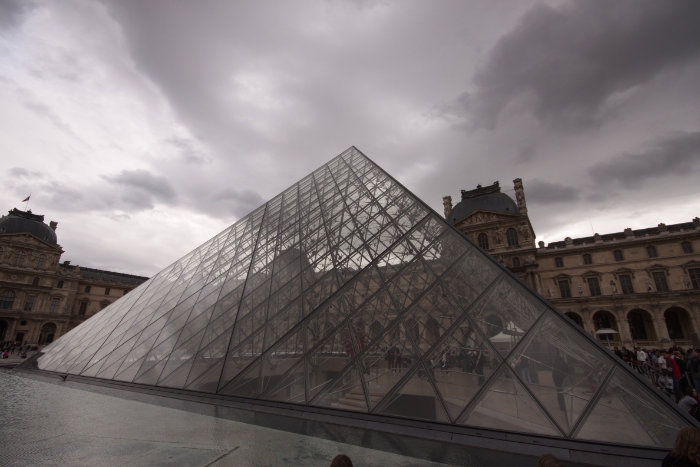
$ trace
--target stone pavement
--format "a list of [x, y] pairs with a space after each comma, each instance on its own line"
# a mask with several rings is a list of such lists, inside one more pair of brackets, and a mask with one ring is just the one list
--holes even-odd
[[445, 465], [351, 445], [271, 429], [71, 388], [22, 377], [0, 369], [0, 466], [174, 466], [210, 467], [243, 466], [328, 466], [335, 455], [342, 453], [349, 455], [356, 467], [377, 466], [440, 466]]

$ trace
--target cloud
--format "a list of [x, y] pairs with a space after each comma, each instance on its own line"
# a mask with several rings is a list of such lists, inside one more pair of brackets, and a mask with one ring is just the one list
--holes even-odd
[[116, 175], [103, 175], [102, 178], [110, 183], [118, 186], [122, 188], [119, 192], [119, 197], [122, 202], [134, 208], [153, 209], [156, 200], [166, 204], [173, 205], [177, 203], [177, 194], [166, 177], [153, 175], [149, 171], [141, 169], [136, 170], [124, 170], [120, 173]]
[[608, 114], [611, 101], [671, 69], [700, 56], [700, 29], [698, 25], [700, 2], [660, 2], [652, 0], [591, 1], [577, 0], [558, 7], [541, 4], [536, 5], [525, 14], [514, 29], [500, 38], [474, 76], [472, 91], [466, 91], [440, 108], [444, 116], [466, 122], [478, 128], [494, 129], [509, 106], [533, 115], [548, 126], [567, 129], [599, 125]]
[[0, 29], [9, 28], [16, 26], [23, 21], [28, 11], [34, 8], [35, 6], [33, 2], [28, 0], [0, 0]]
[[42, 172], [31, 171], [25, 168], [18, 167], [14, 167], [7, 170], [8, 174], [13, 177], [18, 179], [31, 178], [42, 178], [43, 176]]
[[532, 203], [544, 205], [577, 201], [580, 195], [578, 189], [574, 187], [562, 184], [549, 182], [538, 179], [534, 179], [526, 184], [525, 189], [527, 200]]
[[604, 185], [614, 182], [619, 183], [626, 188], [638, 188], [647, 180], [673, 175], [682, 176], [696, 171], [700, 165], [700, 131], [696, 132], [679, 132], [669, 136], [639, 153], [622, 153], [606, 161], [595, 164], [588, 171], [594, 182], [599, 185]]
[[173, 137], [166, 140], [166, 143], [178, 150], [181, 161], [187, 164], [201, 165], [211, 163], [211, 159], [205, 155], [203, 151], [197, 148], [196, 142], [188, 138]]
[[210, 197], [211, 203], [205, 209], [215, 217], [220, 217], [221, 214], [228, 215], [232, 215], [238, 218], [245, 216], [256, 208], [262, 205], [265, 201], [260, 194], [250, 189], [238, 190], [228, 188], [215, 193]]

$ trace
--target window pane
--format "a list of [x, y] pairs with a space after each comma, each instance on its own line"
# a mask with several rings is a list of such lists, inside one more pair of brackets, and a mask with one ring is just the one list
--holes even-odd
[[569, 282], [568, 280], [562, 280], [558, 282], [561, 298], [571, 298], [571, 294]]
[[590, 294], [592, 296], [599, 296], [601, 295], [601, 291], [598, 278], [588, 278], [587, 280], [589, 288]]
[[669, 290], [666, 278], [666, 273], [662, 271], [657, 272], [653, 272], [652, 274], [656, 287], [657, 292], [668, 292]]
[[700, 269], [690, 269], [688, 272], [692, 285], [693, 289], [700, 289]]
[[619, 278], [620, 283], [623, 295], [624, 294], [633, 294], [634, 292], [632, 280], [630, 275], [620, 275]]

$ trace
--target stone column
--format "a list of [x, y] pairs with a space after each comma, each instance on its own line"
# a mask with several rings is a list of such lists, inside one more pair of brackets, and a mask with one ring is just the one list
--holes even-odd
[[615, 313], [616, 320], [618, 325], [619, 337], [622, 345], [628, 347], [633, 345], [633, 340], [629, 328], [629, 324], [626, 318], [624, 310], [617, 309]]
[[16, 331], [19, 320], [19, 318], [14, 318], [16, 319], [13, 319], [12, 318], [7, 331], [6, 340], [9, 340], [14, 341], [16, 335]]
[[666, 324], [663, 316], [659, 317], [659, 313], [656, 309], [654, 311], [652, 319], [656, 335], [662, 347], [667, 347], [670, 343], [670, 338]]

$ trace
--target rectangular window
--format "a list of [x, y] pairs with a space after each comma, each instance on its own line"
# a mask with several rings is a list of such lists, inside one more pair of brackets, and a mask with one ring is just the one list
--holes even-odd
[[26, 299], [24, 306], [24, 311], [32, 311], [33, 306], [36, 298], [37, 297], [33, 295], [29, 295]]
[[558, 257], [556, 258], [555, 259], [555, 267], [559, 268], [563, 267], [563, 259], [559, 257]]
[[79, 311], [79, 315], [85, 315], [88, 303], [86, 302], [81, 302], [80, 304]]
[[601, 295], [601, 291], [599, 282], [598, 278], [588, 278], [587, 280], [591, 296], [599, 296]]
[[558, 283], [560, 290], [561, 298], [571, 298], [571, 293], [570, 289], [569, 282], [568, 280], [562, 280], [558, 282]]
[[623, 261], [624, 259], [623, 252], [620, 250], [615, 250], [614, 253], [614, 257], [615, 261]]
[[656, 287], [657, 292], [668, 292], [669, 290], [668, 284], [666, 278], [666, 273], [662, 271], [657, 272], [652, 272], [652, 276], [654, 280]]
[[63, 288], [64, 284], [64, 281], [58, 281], [57, 286], [57, 288]]
[[90, 285], [86, 285], [85, 288], [85, 292], [88, 293], [91, 291], [91, 287]]
[[689, 277], [691, 281], [693, 289], [700, 289], [700, 269], [691, 269], [689, 270], [688, 271]]
[[684, 254], [694, 253], [693, 252], [692, 244], [689, 242], [684, 242], [680, 245], [682, 245], [682, 250]]
[[105, 288], [104, 296], [105, 295], [110, 295], [110, 288]]
[[624, 294], [633, 294], [634, 292], [632, 280], [630, 275], [621, 275], [618, 277], [621, 287], [623, 295]]
[[60, 301], [61, 300], [57, 298], [53, 298], [55, 299], [52, 299], [49, 312], [52, 313], [57, 313]]
[[584, 264], [588, 265], [592, 264], [592, 258], [590, 254], [584, 254], [583, 256]]

